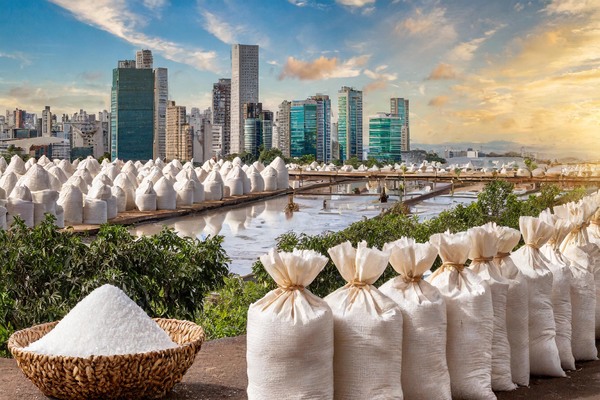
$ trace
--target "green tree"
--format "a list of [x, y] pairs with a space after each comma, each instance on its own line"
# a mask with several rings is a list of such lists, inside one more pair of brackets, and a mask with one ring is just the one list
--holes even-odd
[[354, 169], [358, 169], [361, 163], [357, 156], [352, 156], [344, 161], [344, 165], [351, 165]]
[[425, 157], [425, 160], [429, 162], [441, 162], [439, 163], [444, 164], [447, 162], [446, 159], [445, 159], [441, 157], [435, 152], [431, 151], [432, 152], [428, 152]]
[[517, 200], [516, 195], [512, 192], [514, 188], [513, 184], [507, 181], [501, 180], [493, 180], [487, 184], [478, 196], [477, 206], [483, 216], [484, 215], [487, 219], [487, 220], [499, 223], [506, 212], [510, 209], [509, 205], [514, 204]]
[[537, 165], [534, 160], [528, 157], [526, 159], [525, 157], [524, 163], [526, 167], [526, 168], [529, 172], [530, 176], [532, 176], [532, 171], [537, 168]]
[[98, 162], [101, 163], [102, 163], [103, 160], [106, 159], [110, 162], [111, 160], [111, 154], [109, 152], [105, 152], [102, 156], [98, 158]]
[[260, 153], [258, 160], [259, 161], [266, 165], [270, 164], [270, 163], [278, 157], [281, 157], [284, 161], [284, 162], [288, 163], [281, 150], [276, 148], [272, 148], [267, 150], [263, 149]]

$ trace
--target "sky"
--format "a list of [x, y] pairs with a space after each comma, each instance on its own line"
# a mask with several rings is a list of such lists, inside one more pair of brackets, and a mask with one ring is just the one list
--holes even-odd
[[203, 109], [210, 107], [212, 84], [231, 75], [231, 43], [260, 45], [260, 102], [273, 112], [282, 100], [300, 100], [319, 93], [330, 95], [337, 120], [337, 92], [343, 85], [362, 90], [366, 132], [368, 115], [388, 111], [390, 97], [409, 98], [412, 147], [439, 145], [461, 148], [467, 144], [487, 152], [495, 146], [511, 150], [537, 151], [548, 156], [572, 156], [600, 159], [600, 0], [187, 0], [3, 0], [3, 18], [0, 27], [0, 111], [19, 108], [39, 115], [46, 104], [56, 113], [73, 113], [82, 108], [91, 114], [109, 108], [112, 71], [122, 59], [134, 59], [136, 50], [152, 49], [155, 67], [167, 67], [169, 72], [169, 97], [178, 104]]

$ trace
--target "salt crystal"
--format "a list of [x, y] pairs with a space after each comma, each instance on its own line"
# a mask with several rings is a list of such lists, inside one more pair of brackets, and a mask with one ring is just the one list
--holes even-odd
[[177, 347], [165, 331], [122, 291], [117, 287], [107, 284], [96, 289], [81, 301], [47, 334], [37, 341], [30, 344], [25, 350], [42, 354], [81, 357], [88, 357], [92, 355], [112, 355], [141, 353], [166, 349]]

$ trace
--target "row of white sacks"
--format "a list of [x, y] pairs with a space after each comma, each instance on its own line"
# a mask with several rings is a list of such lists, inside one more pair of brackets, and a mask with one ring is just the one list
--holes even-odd
[[274, 191], [287, 188], [289, 184], [289, 174], [282, 159], [278, 158], [266, 167], [258, 161], [249, 166], [243, 164], [238, 157], [232, 161], [210, 160], [195, 169], [191, 161], [183, 165], [176, 159], [166, 164], [161, 160], [150, 160], [146, 163], [117, 160], [111, 163], [105, 160], [101, 163], [90, 157], [80, 162], [76, 161], [72, 163], [66, 160], [50, 160], [43, 156], [38, 160], [30, 159], [26, 162], [14, 155], [9, 165], [0, 156], [0, 229], [9, 226], [16, 215], [22, 218], [28, 226], [38, 225], [43, 219], [46, 212], [55, 215], [57, 226], [84, 224], [102, 224], [115, 217], [122, 212], [133, 210], [145, 211], [170, 210], [194, 204], [253, 193]]
[[[317, 252], [307, 250], [277, 253], [273, 250], [260, 259], [279, 287], [249, 307], [247, 333], [248, 399], [452, 399], [496, 399], [495, 391], [507, 391], [529, 384], [530, 375], [565, 377], [565, 370], [574, 370], [576, 361], [597, 360], [596, 338], [600, 336], [600, 213], [599, 193], [580, 202], [545, 211], [538, 217], [520, 217], [520, 230], [489, 224], [456, 234], [433, 234], [428, 243], [420, 244], [406, 238], [386, 244], [382, 250], [367, 247], [363, 241], [355, 250], [348, 241], [329, 250], [329, 255], [347, 284], [323, 299], [316, 297], [306, 288], [329, 261]], [[388, 261], [399, 275], [377, 288], [373, 284], [384, 272]], [[437, 255], [442, 259], [442, 266], [425, 278]], [[522, 236], [526, 245], [511, 253]]]

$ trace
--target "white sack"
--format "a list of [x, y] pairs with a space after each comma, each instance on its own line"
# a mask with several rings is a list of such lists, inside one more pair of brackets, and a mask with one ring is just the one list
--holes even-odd
[[334, 387], [333, 372], [333, 318], [331, 310], [325, 301], [314, 295], [306, 288], [315, 278], [327, 263], [328, 259], [316, 252], [307, 250], [277, 253], [272, 249], [268, 254], [260, 257], [265, 269], [273, 278], [279, 287], [269, 293], [249, 307], [247, 329], [247, 363], [248, 385], [247, 391], [249, 400], [262, 399], [332, 399]]
[[513, 382], [521, 386], [529, 386], [530, 376], [529, 343], [529, 291], [527, 279], [518, 269], [510, 257], [511, 252], [518, 243], [521, 237], [520, 231], [511, 228], [490, 224], [485, 226], [495, 232], [498, 239], [498, 252], [494, 258], [494, 262], [503, 277], [509, 280], [507, 303], [507, 330], [511, 353], [511, 374]]
[[566, 376], [562, 369], [556, 341], [556, 330], [552, 302], [552, 274], [547, 265], [547, 260], [539, 250], [552, 236], [552, 227], [537, 218], [521, 216], [519, 220], [520, 229], [526, 245], [514, 252], [511, 257], [517, 267], [528, 278], [529, 294], [529, 325], [530, 347], [530, 374], [537, 375], [560, 377]]
[[[2, 229], [6, 230], [7, 228], [7, 210], [5, 207], [1, 206], [0, 207], [0, 229]], [[1, 168], [0, 170], [1, 172]]]
[[223, 200], [223, 181], [221, 176], [218, 171], [211, 171], [203, 183], [204, 187], [205, 199], [206, 201]]
[[329, 255], [347, 284], [324, 298], [331, 308], [334, 321], [334, 399], [403, 399], [401, 379], [402, 361], [402, 314], [395, 302], [372, 285], [383, 273], [388, 264], [389, 252], [367, 248], [366, 242], [360, 242], [356, 250], [348, 241], [327, 250]]
[[127, 201], [127, 196], [125, 191], [119, 186], [113, 186], [111, 189], [112, 195], [115, 196], [117, 213], [121, 213], [126, 211]]
[[285, 165], [285, 163], [281, 157], [276, 157], [270, 164], [277, 172], [277, 189], [287, 189], [289, 186], [289, 173]]
[[185, 181], [179, 181], [175, 183], [174, 188], [176, 192], [176, 207], [178, 208], [184, 206], [191, 206], [194, 201], [194, 195], [195, 183], [189, 179]]
[[540, 213], [540, 219], [550, 225], [553, 229], [552, 235], [548, 242], [540, 248], [541, 252], [548, 259], [548, 267], [553, 274], [552, 299], [554, 317], [556, 328], [556, 342], [561, 362], [561, 367], [565, 370], [575, 370], [575, 361], [572, 350], [572, 315], [571, 290], [573, 283], [573, 275], [569, 267], [568, 263], [564, 261], [559, 249], [560, 244], [571, 230], [573, 228], [573, 224], [561, 219], [547, 211]]
[[59, 197], [59, 192], [53, 190], [45, 189], [47, 190], [33, 191], [31, 192], [33, 204], [34, 204], [34, 225], [38, 225], [45, 220], [45, 213], [50, 213], [56, 217], [56, 211], [57, 201]]
[[8, 212], [7, 223], [10, 227], [14, 221], [14, 217], [18, 216], [25, 221], [26, 226], [30, 227], [34, 227], [34, 207], [30, 190], [25, 186], [16, 186], [8, 200], [6, 207]]
[[390, 264], [400, 275], [388, 281], [380, 287], [380, 291], [396, 302], [401, 309], [403, 318], [402, 355], [402, 389], [406, 399], [421, 400], [451, 400], [451, 387], [446, 356], [447, 328], [447, 317], [446, 304], [438, 289], [422, 279], [423, 273], [430, 269], [437, 256], [437, 250], [429, 243], [416, 243], [413, 239], [401, 238], [401, 239], [385, 245], [384, 250], [391, 251]]
[[470, 248], [470, 240], [466, 232], [454, 234], [447, 233], [431, 235], [430, 241], [437, 249], [444, 264], [428, 277], [428, 282], [437, 288], [446, 301], [448, 318], [447, 349], [447, 360], [453, 398], [482, 399], [497, 399], [491, 387], [493, 319], [493, 310], [491, 293], [488, 285], [472, 271], [464, 267]]
[[106, 201], [100, 199], [92, 198], [86, 196], [84, 201], [83, 216], [83, 224], [98, 225], [103, 224], [107, 222], [107, 205]]
[[246, 174], [250, 181], [250, 192], [252, 193], [263, 192], [265, 185], [264, 180], [261, 174], [257, 170], [253, 165], [247, 169]]
[[510, 352], [506, 323], [507, 313], [506, 309], [509, 285], [509, 281], [502, 276], [493, 259], [497, 252], [498, 245], [496, 233], [487, 227], [473, 227], [466, 232], [470, 238], [471, 246], [468, 257], [471, 261], [469, 269], [489, 285], [492, 297], [493, 313], [492, 363], [492, 390], [497, 391], [508, 391], [516, 389], [516, 385], [512, 381], [511, 371]]
[[274, 168], [269, 165], [261, 172], [261, 175], [264, 181], [264, 191], [274, 191], [278, 189], [277, 178], [277, 172]]

